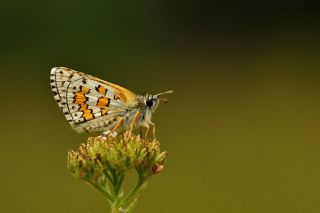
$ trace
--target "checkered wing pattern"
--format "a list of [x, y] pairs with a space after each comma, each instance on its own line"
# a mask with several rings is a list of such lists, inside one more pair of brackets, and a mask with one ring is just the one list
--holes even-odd
[[62, 67], [56, 67], [51, 70], [50, 82], [52, 91], [55, 99], [62, 110], [66, 118], [70, 124], [76, 131], [81, 132], [83, 131], [94, 132], [100, 131], [102, 127], [104, 128], [108, 125], [114, 124], [127, 110], [127, 108], [136, 104], [136, 95], [130, 91], [122, 87], [89, 75], [77, 71]]

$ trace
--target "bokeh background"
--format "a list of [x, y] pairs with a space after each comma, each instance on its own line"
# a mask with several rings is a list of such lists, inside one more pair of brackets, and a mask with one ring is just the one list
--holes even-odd
[[168, 96], [169, 102], [160, 106], [153, 119], [157, 125], [158, 138], [161, 142], [162, 149], [169, 151], [169, 158], [162, 173], [154, 177], [148, 188], [141, 193], [136, 212], [182, 212], [267, 213], [274, 212], [307, 213], [320, 212], [320, 174], [319, 170], [320, 156], [320, 103], [319, 98], [320, 86], [319, 11], [315, 5], [290, 2], [286, 4], [267, 2], [228, 1], [224, 2], [188, 1], [125, 1], [105, 0], [87, 1], [63, 0], [47, 1], [34, 0], [28, 1], [0, 0], [0, 55], [1, 89], [0, 212], [77, 212], [90, 213], [109, 212], [106, 200], [96, 191], [70, 175], [66, 167], [67, 150], [76, 148], [89, 136], [76, 134], [70, 128], [52, 96], [49, 84], [49, 72], [52, 67], [64, 66], [93, 75], [128, 88], [138, 93], [176, 90], [173, 95]]

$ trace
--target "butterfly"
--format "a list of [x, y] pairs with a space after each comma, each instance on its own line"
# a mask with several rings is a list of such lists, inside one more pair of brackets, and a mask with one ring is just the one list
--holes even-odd
[[131, 133], [134, 128], [139, 127], [145, 127], [146, 131], [145, 135], [147, 135], [150, 126], [153, 126], [154, 138], [155, 136], [155, 125], [151, 120], [152, 115], [157, 108], [161, 100], [167, 102], [161, 96], [172, 92], [172, 90], [154, 95], [149, 94], [143, 95], [137, 95], [127, 89], [112, 83], [100, 79], [87, 74], [63, 67], [56, 67], [51, 69], [50, 78], [50, 83], [54, 98], [58, 104], [72, 128], [79, 133], [86, 132], [92, 132], [101, 133], [105, 135], [112, 133], [116, 133], [127, 130]]

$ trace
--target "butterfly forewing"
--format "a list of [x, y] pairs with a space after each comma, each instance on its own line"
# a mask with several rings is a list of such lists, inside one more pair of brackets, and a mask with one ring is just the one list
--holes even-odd
[[134, 93], [120, 86], [107, 82], [95, 77], [63, 67], [52, 68], [50, 77], [52, 90], [55, 99], [65, 115], [66, 118], [72, 127], [76, 130], [80, 132], [84, 130], [91, 131], [98, 131], [103, 127], [96, 122], [102, 119], [104, 120], [103, 124], [108, 124], [108, 121], [115, 121], [126, 112], [127, 107], [134, 105], [136, 102], [136, 97]]

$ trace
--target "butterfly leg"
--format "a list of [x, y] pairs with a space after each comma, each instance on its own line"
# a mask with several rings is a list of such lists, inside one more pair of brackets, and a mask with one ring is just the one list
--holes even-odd
[[150, 121], [149, 123], [153, 126], [153, 129], [152, 130], [154, 139], [156, 139], [156, 131], [155, 124], [154, 123]]
[[153, 135], [154, 138], [152, 139], [156, 139], [155, 130], [155, 124], [151, 122], [145, 123], [147, 122], [143, 122], [143, 126], [146, 128], [145, 137], [144, 137], [146, 141], [147, 139], [147, 137], [150, 129], [149, 125], [150, 123], [153, 127], [153, 131], [152, 129]]
[[105, 137], [111, 135], [109, 136], [116, 137], [117, 135], [116, 129], [117, 131], [120, 128], [124, 121], [124, 117], [120, 117], [115, 124], [115, 126], [110, 130], [111, 129], [107, 129], [107, 130], [102, 132], [102, 135], [105, 136]]
[[129, 136], [131, 136], [131, 133], [135, 124], [136, 123], [138, 118], [140, 114], [140, 113], [139, 109], [135, 114], [132, 121], [130, 125]]
[[143, 126], [139, 125], [139, 133], [141, 139], [142, 137], [142, 133], [143, 135], [142, 131], [142, 127]]
[[117, 122], [116, 124], [112, 129], [109, 134], [111, 134], [116, 133], [116, 129], [117, 130], [120, 128], [124, 121], [124, 117], [121, 117]]
[[109, 136], [109, 135], [113, 137], [116, 137], [117, 135], [116, 129], [117, 131], [120, 128], [124, 121], [124, 117], [121, 117], [117, 122], [115, 126], [110, 130], [109, 130], [102, 132], [102, 136], [105, 137]]
[[144, 138], [146, 142], [147, 138], [149, 130], [149, 126], [147, 124], [143, 125], [146, 127], [145, 137]]

